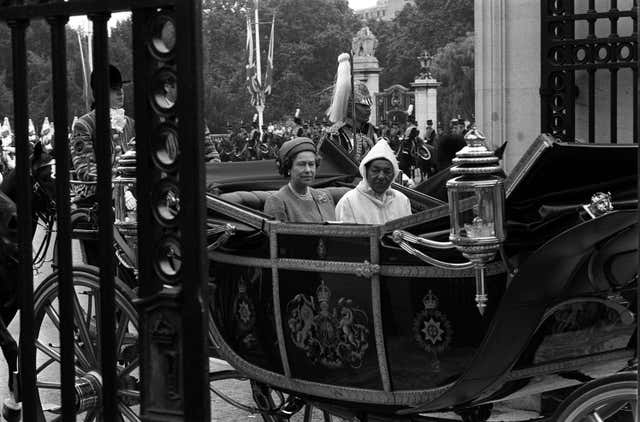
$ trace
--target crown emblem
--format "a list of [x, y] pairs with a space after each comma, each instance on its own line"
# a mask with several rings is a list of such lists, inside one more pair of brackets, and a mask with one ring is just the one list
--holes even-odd
[[325, 283], [323, 279], [320, 285], [316, 290], [316, 295], [320, 303], [325, 302], [329, 302], [331, 296], [331, 292], [330, 290]]
[[247, 287], [245, 281], [241, 279], [240, 283], [238, 285], [238, 293], [243, 294], [247, 292]]
[[439, 300], [438, 300], [437, 296], [434, 295], [430, 289], [427, 295], [423, 297], [423, 304], [426, 310], [432, 310], [437, 308], [439, 304]]

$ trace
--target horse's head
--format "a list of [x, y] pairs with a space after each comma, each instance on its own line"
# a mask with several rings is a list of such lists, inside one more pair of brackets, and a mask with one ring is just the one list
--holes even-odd
[[55, 202], [56, 185], [54, 177], [55, 169], [55, 158], [48, 152], [47, 152], [41, 143], [37, 142], [34, 146], [33, 152], [30, 159], [31, 171], [32, 178], [34, 185], [34, 208], [39, 208], [40, 212], [49, 207]]

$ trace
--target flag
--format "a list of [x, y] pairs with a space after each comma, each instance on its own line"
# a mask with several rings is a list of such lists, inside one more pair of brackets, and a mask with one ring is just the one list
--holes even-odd
[[265, 73], [264, 84], [264, 94], [267, 95], [271, 94], [273, 75], [273, 68], [274, 46], [274, 36], [275, 14], [272, 20], [272, 25], [271, 29], [269, 47], [267, 61], [267, 65]]
[[254, 54], [254, 50], [252, 32], [250, 19], [247, 17], [247, 30], [246, 53], [247, 57], [246, 72], [247, 88], [251, 96], [251, 102], [254, 106], [258, 103], [261, 92], [261, 87], [258, 80], [256, 64]]

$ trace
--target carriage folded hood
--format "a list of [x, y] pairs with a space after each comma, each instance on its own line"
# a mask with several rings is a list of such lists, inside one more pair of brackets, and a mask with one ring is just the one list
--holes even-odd
[[[215, 190], [222, 193], [238, 190], [274, 190], [280, 188], [286, 181], [277, 171], [275, 160], [259, 160], [257, 161], [213, 163], [206, 164], [206, 173], [208, 190]], [[359, 175], [357, 164], [339, 147], [330, 142], [323, 142], [320, 146], [320, 155], [322, 160], [316, 174], [315, 186], [323, 186], [337, 180], [350, 181]]]
[[577, 206], [589, 203], [592, 195], [597, 192], [610, 192], [616, 209], [625, 201], [634, 201], [637, 197], [637, 144], [584, 144], [556, 142], [546, 135], [540, 135], [504, 181], [507, 198], [507, 215], [509, 220], [529, 224], [555, 216], [565, 211], [574, 211]]

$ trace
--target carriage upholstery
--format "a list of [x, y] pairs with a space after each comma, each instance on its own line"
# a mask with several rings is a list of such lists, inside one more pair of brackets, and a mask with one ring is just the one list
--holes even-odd
[[[224, 200], [260, 211], [264, 210], [264, 205], [267, 198], [276, 192], [274, 189], [269, 191], [238, 191], [220, 194], [219, 197]], [[322, 189], [331, 195], [336, 204], [340, 199], [351, 188], [345, 187], [327, 187]]]

